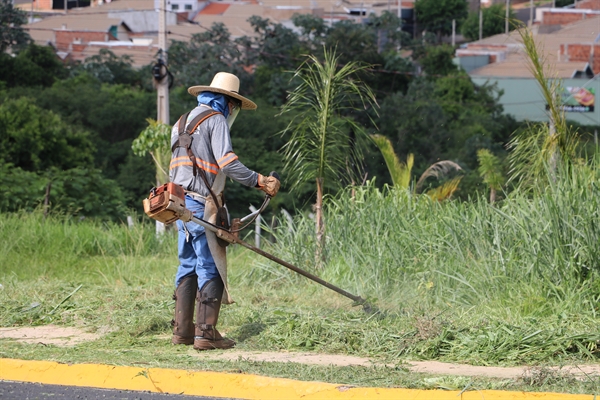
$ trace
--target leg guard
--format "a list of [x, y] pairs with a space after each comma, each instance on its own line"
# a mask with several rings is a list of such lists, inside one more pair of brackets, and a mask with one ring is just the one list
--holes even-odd
[[172, 344], [193, 344], [194, 340], [194, 326], [193, 322], [194, 310], [194, 302], [197, 289], [197, 279], [196, 275], [192, 275], [183, 278], [180, 282], [172, 298], [176, 301], [175, 306], [175, 316], [171, 323], [173, 328]]
[[195, 335], [193, 348], [197, 350], [224, 349], [232, 348], [235, 344], [234, 340], [227, 339], [222, 337], [216, 328], [219, 314], [224, 287], [223, 281], [218, 277], [207, 282], [201, 290], [199, 290], [196, 299], [197, 305], [196, 316]]

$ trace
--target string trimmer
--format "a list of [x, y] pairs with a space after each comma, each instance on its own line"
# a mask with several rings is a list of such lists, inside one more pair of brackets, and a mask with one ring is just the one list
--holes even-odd
[[[193, 216], [192, 212], [185, 207], [185, 193], [182, 187], [173, 183], [168, 183], [151, 190], [148, 198], [143, 201], [145, 213], [151, 218], [167, 224], [180, 220], [184, 222], [192, 221], [215, 233], [218, 238], [228, 243], [240, 245], [291, 270], [340, 294], [354, 301], [356, 305], [362, 305], [365, 312], [370, 312], [374, 309], [361, 297], [350, 293], [310, 273], [287, 262], [250, 244], [239, 238], [239, 232], [250, 224], [269, 204], [271, 197], [267, 195], [260, 208], [245, 217], [233, 220], [230, 228], [228, 229], [215, 225], [203, 219]], [[271, 175], [278, 177], [273, 171]]]

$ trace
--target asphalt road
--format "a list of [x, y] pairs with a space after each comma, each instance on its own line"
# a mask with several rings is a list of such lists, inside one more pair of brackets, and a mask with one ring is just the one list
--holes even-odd
[[147, 392], [120, 390], [101, 389], [85, 387], [66, 386], [35, 383], [29, 383], [9, 381], [0, 381], [0, 399], [5, 400], [32, 400], [43, 399], [64, 400], [87, 399], [94, 400], [98, 399], [115, 400], [234, 400], [236, 399], [197, 396], [175, 395]]

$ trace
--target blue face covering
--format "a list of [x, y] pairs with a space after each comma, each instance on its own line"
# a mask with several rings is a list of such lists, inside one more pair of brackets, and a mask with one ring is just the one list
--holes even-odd
[[204, 104], [210, 107], [214, 110], [220, 112], [227, 118], [229, 113], [228, 101], [226, 96], [222, 94], [210, 92], [204, 92], [200, 93], [197, 97], [198, 101], [198, 105]]

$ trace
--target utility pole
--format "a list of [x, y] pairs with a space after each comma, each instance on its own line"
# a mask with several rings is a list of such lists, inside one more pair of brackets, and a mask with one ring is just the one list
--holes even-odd
[[[159, 58], [157, 63], [153, 68], [153, 73], [157, 88], [157, 122], [164, 124], [169, 125], [169, 74], [167, 68], [167, 41], [166, 18], [166, 0], [159, 0], [159, 26], [158, 30]], [[165, 232], [165, 225], [156, 220], [156, 234], [159, 235]], [[157, 182], [157, 187], [162, 184], [166, 182]]]
[[483, 22], [483, 13], [481, 8], [480, 7], [479, 14], [479, 39], [481, 42], [482, 38]]
[[164, 124], [169, 124], [169, 95], [168, 86], [167, 59], [167, 51], [166, 47], [167, 43], [166, 22], [166, 0], [160, 0], [159, 17], [159, 29], [158, 33], [159, 55], [160, 72], [161, 79], [157, 79], [158, 98], [157, 99], [157, 121]]
[[[401, 12], [402, 6], [402, 1], [400, 0], [398, 0], [398, 4], [397, 15], [399, 19], [400, 29], [400, 35], [402, 32], [402, 10]], [[400, 46], [398, 47], [402, 48], [402, 44], [400, 39]]]
[[455, 46], [456, 40], [456, 21], [454, 18], [452, 21], [452, 46]]
[[509, 31], [509, 20], [510, 0], [506, 0], [506, 4], [505, 27], [505, 34], [508, 35]]
[[531, 29], [533, 26], [533, 0], [530, 0], [530, 13], [529, 28]]

